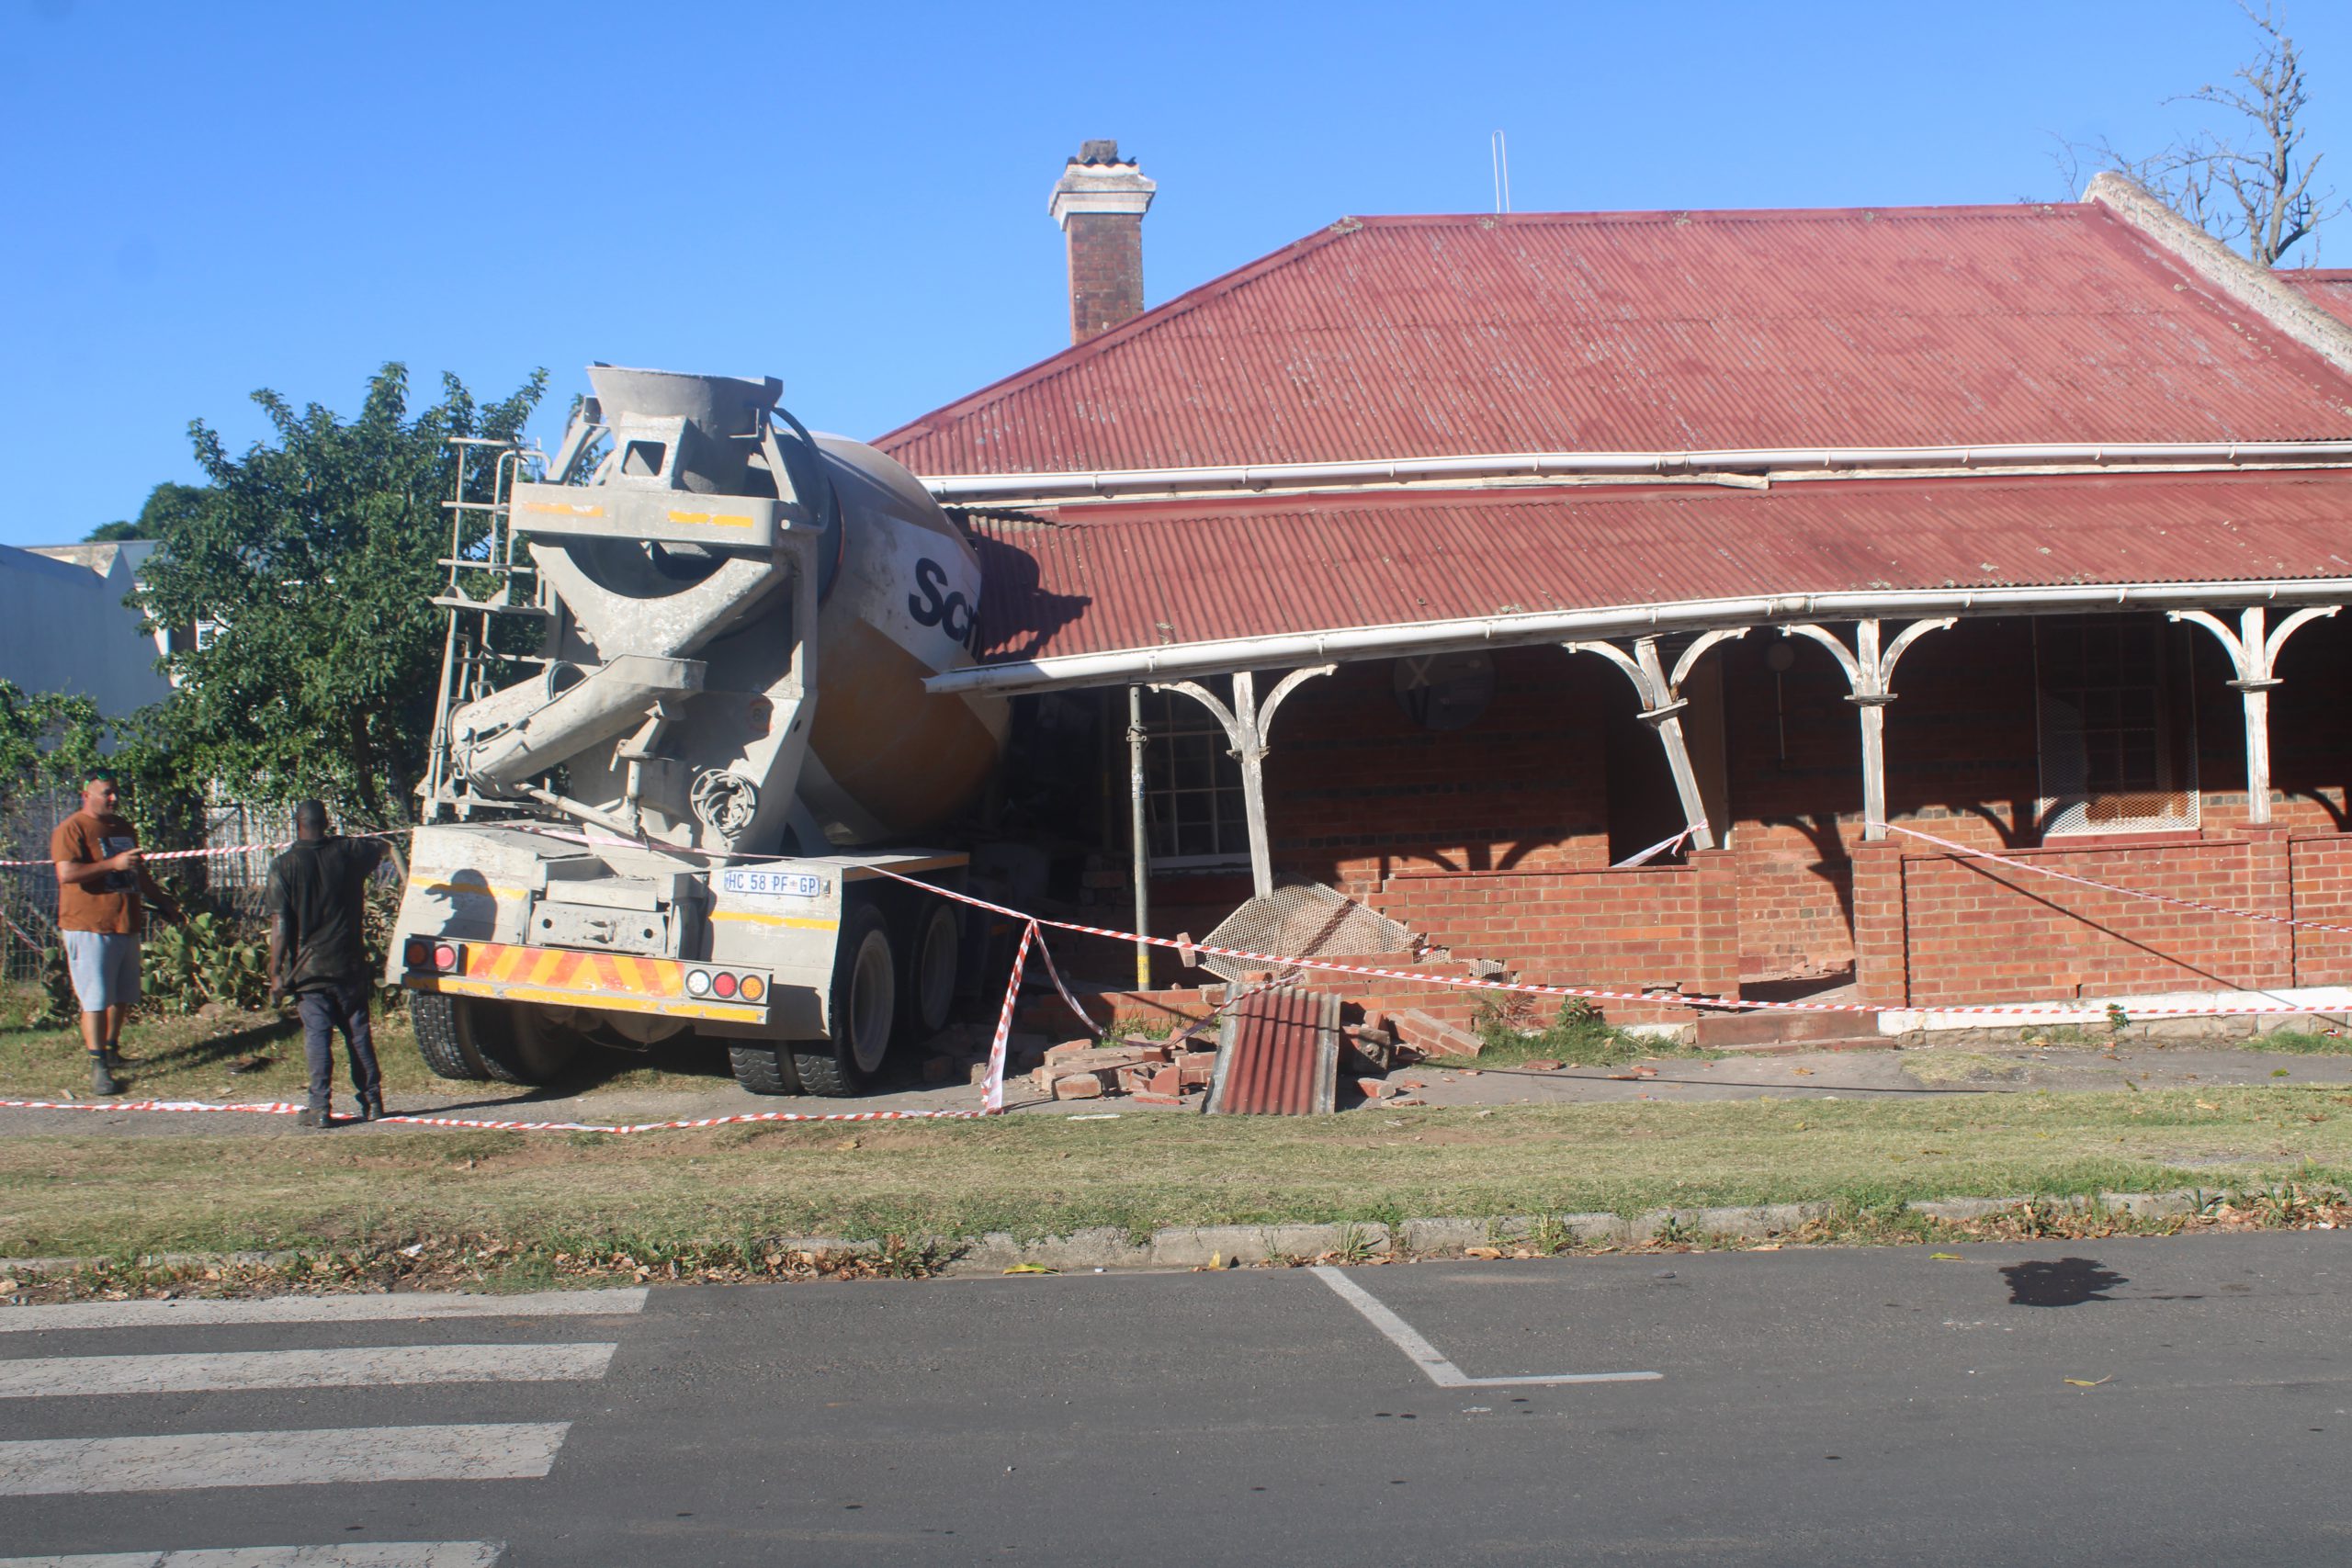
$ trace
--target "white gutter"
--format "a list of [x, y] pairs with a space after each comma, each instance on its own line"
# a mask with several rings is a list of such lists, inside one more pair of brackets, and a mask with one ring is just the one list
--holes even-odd
[[1370, 487], [1481, 479], [1641, 478], [1716, 474], [1800, 474], [1995, 469], [2026, 467], [2096, 470], [2151, 464], [2214, 466], [2352, 463], [2352, 439], [2300, 442], [2047, 444], [1964, 446], [1781, 448], [1634, 452], [1530, 452], [1430, 457], [1063, 472], [932, 476], [919, 481], [943, 503], [1049, 503], [1152, 494], [1251, 494], [1293, 489]]
[[1014, 694], [1067, 687], [1136, 683], [1238, 671], [1732, 626], [1802, 621], [2098, 611], [2272, 604], [2352, 603], [2352, 576], [2334, 578], [2222, 582], [1850, 592], [1749, 597], [1492, 616], [1226, 639], [967, 667], [927, 678], [925, 687], [933, 693]]

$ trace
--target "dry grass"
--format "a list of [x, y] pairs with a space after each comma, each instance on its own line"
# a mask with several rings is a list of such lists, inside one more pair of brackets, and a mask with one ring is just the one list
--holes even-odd
[[[307, 1083], [300, 1028], [291, 1008], [211, 1017], [138, 1015], [128, 1024], [122, 1046], [129, 1066], [120, 1076], [131, 1097], [253, 1100], [300, 1100]], [[86, 1056], [77, 1028], [30, 1021], [28, 998], [20, 987], [0, 992], [0, 1097], [28, 1099], [86, 1098], [88, 1085]], [[688, 1043], [639, 1055], [590, 1048], [555, 1088], [560, 1092], [582, 1093], [611, 1089], [697, 1090], [731, 1081], [722, 1046]], [[419, 1056], [404, 1013], [395, 1010], [376, 1017], [374, 1032], [379, 1065], [388, 1090], [450, 1092], [461, 1088], [430, 1075]], [[347, 1059], [337, 1043], [337, 1095], [349, 1091]]]
[[2115, 1096], [2038, 1094], [1871, 1104], [1806, 1100], [1360, 1111], [1316, 1120], [1136, 1115], [1089, 1122], [1031, 1115], [970, 1122], [742, 1127], [635, 1137], [378, 1129], [322, 1137], [19, 1134], [0, 1142], [0, 1256], [358, 1246], [446, 1235], [586, 1245], [618, 1237], [676, 1243], [751, 1235], [958, 1235], [1001, 1230], [1029, 1237], [1105, 1224], [1137, 1235], [1166, 1224], [1345, 1222], [1826, 1200], [1868, 1208], [1953, 1194], [2068, 1194], [2297, 1180], [2342, 1183], [2352, 1175], [2352, 1096], [2331, 1089], [2268, 1088]]

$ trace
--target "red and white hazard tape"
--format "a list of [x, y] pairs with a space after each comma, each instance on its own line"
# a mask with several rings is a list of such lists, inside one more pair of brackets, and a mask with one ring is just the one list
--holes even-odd
[[[476, 1130], [588, 1133], [617, 1135], [761, 1122], [828, 1122], [976, 1119], [989, 1113], [978, 1110], [934, 1110], [931, 1111], [883, 1111], [824, 1113], [798, 1112], [747, 1112], [715, 1117], [639, 1123], [603, 1124], [574, 1122], [540, 1122], [445, 1117], [418, 1114], [388, 1114], [379, 1119], [383, 1123]], [[304, 1107], [289, 1102], [220, 1103], [188, 1100], [56, 1101], [0, 1099], [0, 1108], [40, 1111], [215, 1112], [281, 1115], [297, 1115]]]
[[2103, 882], [1985, 850], [1973, 849], [1902, 825], [1882, 824], [1888, 829], [1935, 845], [1961, 857], [1985, 861], [2090, 888], [2188, 909], [2263, 922], [2352, 935], [2352, 927], [2324, 923], [2284, 915], [2211, 905], [2160, 893]]
[[[2072, 1007], [2063, 1003], [1935, 1005], [1809, 1002], [1705, 998], [1444, 976], [1293, 955], [1282, 955], [1159, 937], [1034, 916], [978, 897], [877, 867], [879, 874], [937, 895], [1025, 922], [1129, 943], [1139, 942], [1182, 953], [1189, 964], [1193, 954], [1204, 953], [1265, 965], [1355, 975], [1461, 989], [1686, 1007], [1699, 1010], [1785, 1011], [1873, 1015], [1892, 1013], [2030, 1018], [2051, 1022], [2059, 1012], [2096, 1022], [2108, 1016], [2104, 1005]], [[2209, 1007], [2158, 1006], [2132, 1009], [2134, 1018], [2315, 1015], [2336, 1016], [2348, 1010], [2342, 1005], [2298, 1004], [2276, 1000]]]
[[[263, 844], [214, 847], [179, 851], [139, 852], [142, 863], [231, 857], [240, 855], [271, 852], [287, 849], [296, 841], [291, 840]], [[53, 866], [57, 863], [49, 858], [0, 860], [0, 870]], [[342, 835], [350, 838], [394, 838], [416, 831], [413, 826], [390, 829], [375, 830]]]

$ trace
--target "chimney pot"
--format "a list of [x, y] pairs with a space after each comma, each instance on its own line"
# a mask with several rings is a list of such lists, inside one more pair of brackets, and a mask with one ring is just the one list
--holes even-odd
[[1067, 235], [1072, 344], [1081, 343], [1143, 312], [1140, 223], [1154, 197], [1157, 183], [1141, 174], [1136, 160], [1121, 157], [1115, 139], [1086, 140], [1052, 190], [1048, 211]]

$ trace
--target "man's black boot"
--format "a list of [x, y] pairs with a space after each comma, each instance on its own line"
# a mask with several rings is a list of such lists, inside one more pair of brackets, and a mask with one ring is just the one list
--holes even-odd
[[297, 1113], [297, 1126], [308, 1130], [326, 1130], [332, 1127], [334, 1120], [330, 1104], [314, 1104], [305, 1108]]
[[362, 1095], [357, 1098], [358, 1116], [362, 1122], [375, 1122], [380, 1120], [385, 1114], [380, 1093], [373, 1095]]
[[92, 1092], [98, 1096], [111, 1096], [120, 1094], [123, 1087], [111, 1076], [104, 1051], [89, 1053], [92, 1076]]

